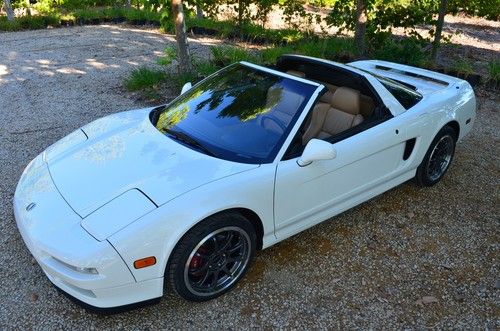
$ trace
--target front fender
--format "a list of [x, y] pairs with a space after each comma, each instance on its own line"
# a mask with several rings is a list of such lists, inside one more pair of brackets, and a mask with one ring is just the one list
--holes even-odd
[[[107, 239], [119, 253], [133, 273], [136, 280], [140, 281], [163, 277], [171, 253], [181, 238], [195, 225], [210, 216], [221, 211], [234, 208], [245, 208], [254, 211], [263, 222], [264, 234], [264, 248], [274, 241], [273, 198], [275, 166], [269, 163], [249, 171], [230, 176], [208, 184], [186, 193], [159, 207]], [[134, 261], [149, 256], [155, 256], [157, 261], [155, 265], [146, 268], [138, 269], [133, 268]]]

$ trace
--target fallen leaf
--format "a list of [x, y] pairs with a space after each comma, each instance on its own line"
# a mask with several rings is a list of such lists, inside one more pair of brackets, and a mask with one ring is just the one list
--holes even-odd
[[436, 303], [438, 302], [437, 298], [436, 298], [433, 296], [426, 296], [422, 297], [422, 303], [427, 304], [432, 303]]
[[425, 296], [420, 299], [419, 299], [415, 302], [420, 305], [428, 304], [432, 303], [436, 303], [439, 301], [433, 296]]

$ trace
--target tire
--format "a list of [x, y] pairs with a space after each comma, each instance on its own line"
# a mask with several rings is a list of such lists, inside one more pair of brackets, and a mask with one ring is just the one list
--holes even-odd
[[438, 133], [432, 142], [422, 162], [417, 169], [415, 180], [418, 185], [424, 187], [429, 187], [434, 185], [442, 179], [452, 162], [455, 150], [455, 146], [457, 138], [457, 134], [454, 129], [449, 126], [444, 126]]
[[214, 215], [201, 222], [186, 233], [177, 245], [172, 254], [166, 272], [169, 284], [180, 297], [190, 301], [201, 302], [215, 298], [231, 290], [245, 274], [252, 262], [256, 251], [256, 233], [252, 224], [241, 214], [234, 212], [227, 212]]

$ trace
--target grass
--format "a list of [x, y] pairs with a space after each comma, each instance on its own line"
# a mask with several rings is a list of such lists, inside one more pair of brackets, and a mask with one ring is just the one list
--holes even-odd
[[144, 66], [137, 69], [134, 69], [126, 79], [124, 84], [126, 88], [130, 91], [141, 91], [156, 87], [165, 81], [167, 75], [164, 70], [152, 69]]
[[212, 46], [211, 49], [212, 58], [212, 62], [219, 67], [223, 67], [235, 62], [244, 61], [250, 62], [257, 63], [261, 62], [260, 57], [257, 55], [249, 51], [242, 48], [231, 46]]
[[464, 58], [459, 58], [461, 59], [455, 59], [452, 63], [449, 69], [456, 72], [457, 73], [462, 74], [466, 76], [470, 75], [474, 73], [474, 70], [471, 64], [468, 60]]
[[497, 59], [493, 60], [489, 63], [488, 68], [489, 77], [488, 77], [490, 81], [500, 82], [500, 60], [495, 60]]

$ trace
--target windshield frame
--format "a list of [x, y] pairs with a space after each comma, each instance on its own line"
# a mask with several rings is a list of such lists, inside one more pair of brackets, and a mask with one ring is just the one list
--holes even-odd
[[[244, 61], [240, 61], [227, 66], [210, 75], [193, 85], [192, 89], [197, 87], [225, 70], [234, 66], [240, 65], [249, 69], [263, 72], [270, 75], [288, 79], [309, 85], [312, 87], [310, 94], [304, 101], [301, 107], [297, 109], [296, 113], [279, 140], [276, 145], [267, 157], [252, 161], [250, 158], [248, 162], [242, 159], [236, 160], [225, 155], [210, 156], [197, 148], [173, 139], [179, 144], [196, 152], [225, 161], [246, 164], [274, 164], [276, 160], [280, 160], [288, 145], [295, 132], [302, 122], [321, 92], [325, 87], [320, 83], [292, 75], [283, 72]], [[160, 130], [155, 126], [159, 115], [177, 102], [185, 94], [180, 94], [170, 102], [164, 106], [155, 108], [150, 114], [150, 121], [156, 130]], [[228, 154], [234, 153], [231, 150], [227, 150]], [[172, 138], [167, 136], [171, 140]]]

